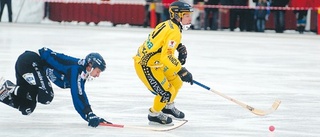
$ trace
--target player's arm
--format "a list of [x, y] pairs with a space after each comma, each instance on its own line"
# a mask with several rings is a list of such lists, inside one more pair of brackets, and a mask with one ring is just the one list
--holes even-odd
[[180, 43], [177, 48], [176, 48], [179, 54], [178, 55], [178, 60], [180, 61], [181, 65], [184, 65], [186, 62], [187, 55], [187, 51], [186, 46], [181, 43]]
[[86, 116], [85, 115], [91, 111], [90, 105], [85, 92], [83, 90], [84, 84], [84, 80], [80, 77], [78, 72], [81, 71], [76, 67], [72, 67], [70, 71], [70, 87], [73, 103], [74, 106], [76, 110], [84, 120], [86, 120]]
[[167, 33], [172, 33], [168, 35], [167, 38], [165, 38], [161, 53], [161, 59], [160, 59], [162, 63], [163, 63], [165, 68], [168, 72], [173, 74], [178, 72], [181, 68], [181, 64], [180, 62], [174, 54], [177, 47], [180, 42], [181, 36], [180, 34], [176, 34], [172, 31]]
[[[173, 71], [169, 73], [177, 73], [181, 79], [182, 81], [190, 83], [192, 86], [193, 82], [193, 78], [192, 75], [186, 68], [181, 66], [183, 61], [179, 61], [184, 58], [184, 62], [185, 64], [186, 54], [184, 55], [180, 55], [184, 52], [187, 52], [186, 51], [186, 48], [180, 42], [180, 40], [181, 38], [175, 36], [181, 36], [181, 34], [174, 34], [174, 31], [173, 34], [169, 35], [168, 40], [167, 38], [168, 44], [168, 46], [164, 45], [162, 51], [161, 56], [163, 63], [169, 68], [165, 68], [169, 71]], [[179, 58], [178, 60], [175, 56], [174, 58], [174, 51], [177, 49], [179, 53]], [[180, 63], [175, 63], [178, 62]]]
[[82, 71], [77, 67], [72, 67], [70, 73], [71, 92], [74, 106], [76, 110], [80, 115], [82, 118], [88, 122], [88, 126], [95, 127], [96, 127], [102, 122], [111, 123], [99, 117], [94, 114], [89, 103], [87, 96], [84, 90], [84, 83], [85, 83], [84, 79], [82, 79], [79, 72]]

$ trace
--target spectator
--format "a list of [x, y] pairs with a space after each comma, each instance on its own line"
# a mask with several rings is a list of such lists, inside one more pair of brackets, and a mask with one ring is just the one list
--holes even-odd
[[255, 8], [256, 4], [257, 3], [253, 2], [258, 0], [252, 0], [254, 1], [249, 0], [248, 3], [249, 9], [245, 9], [245, 25], [246, 31], [251, 32], [251, 31], [255, 31], [256, 27], [256, 22], [254, 18], [255, 11], [254, 6]]
[[[234, 31], [235, 27], [236, 29], [236, 24], [238, 21], [238, 16], [239, 18], [239, 25], [240, 31], [244, 31], [246, 27], [245, 21], [246, 23], [245, 16], [246, 10], [244, 9], [239, 9], [233, 8], [235, 9], [230, 9], [230, 23], [229, 21], [230, 27], [230, 31]], [[232, 0], [232, 5], [235, 6], [247, 6], [247, 0]]]
[[169, 11], [169, 7], [172, 2], [177, 1], [175, 0], [162, 0], [163, 10], [163, 15], [162, 13], [163, 17], [162, 15], [162, 21], [168, 20], [170, 18]]
[[264, 32], [265, 30], [266, 19], [267, 21], [268, 19], [268, 17], [270, 13], [269, 5], [270, 6], [269, 2], [266, 0], [258, 0], [256, 3], [255, 17], [256, 21], [257, 32]]
[[204, 2], [203, 0], [193, 0], [194, 11], [192, 17], [192, 24], [191, 29], [193, 29], [200, 30], [203, 26], [204, 28], [204, 12], [203, 8]]
[[9, 22], [12, 22], [12, 1], [10, 0], [0, 0], [0, 6], [1, 4], [0, 11], [0, 21], [1, 23], [1, 19], [3, 11], [5, 4], [7, 4], [8, 14]]
[[[318, 9], [316, 8], [320, 7], [320, 0], [313, 0], [311, 3], [311, 4], [314, 9]], [[320, 30], [319, 26], [320, 28], [320, 26], [316, 25], [316, 29], [315, 30], [318, 35], [320, 31]], [[315, 25], [316, 23], [317, 25], [320, 20], [315, 20]], [[316, 10], [315, 12], [317, 13], [319, 11]]]
[[146, 0], [146, 5], [145, 3], [144, 9], [145, 13], [144, 11], [145, 15], [144, 13], [145, 16], [143, 26], [143, 27], [147, 28], [145, 27], [149, 26], [149, 10], [150, 2], [154, 1], [152, 0]]
[[[219, 4], [219, 0], [204, 0], [204, 4], [206, 5], [205, 8], [204, 11], [205, 9], [205, 24], [204, 29], [206, 30], [209, 26], [210, 28], [210, 30], [217, 30], [218, 28], [218, 19], [219, 13], [218, 8], [208, 7], [206, 7], [207, 6], [213, 5], [217, 5]], [[208, 19], [212, 18], [212, 20], [211, 21]]]
[[297, 26], [297, 31], [302, 35], [305, 30], [306, 22], [306, 18], [308, 11], [306, 8], [308, 7], [311, 7], [311, 5], [309, 6], [309, 2], [311, 2], [311, 0], [292, 0], [290, 6], [293, 7], [301, 7], [306, 9], [300, 10], [294, 10], [293, 12], [295, 13], [297, 22], [296, 24]]
[[[275, 29], [276, 33], [283, 33], [285, 29], [285, 10], [272, 10], [274, 14], [274, 19]], [[285, 7], [287, 4], [288, 6], [289, 0], [272, 0], [271, 5], [273, 7]]]
[[[221, 26], [219, 27], [223, 28], [227, 28], [229, 27], [223, 24], [228, 24], [225, 22], [230, 21], [225, 18], [228, 16], [229, 16], [229, 11], [231, 11], [227, 8], [220, 8], [219, 11], [220, 21], [219, 19]], [[232, 4], [232, 0], [220, 0], [220, 4], [223, 6], [227, 6]]]
[[150, 11], [151, 9], [150, 5], [151, 3], [155, 3], [156, 5], [155, 4], [156, 8], [155, 6], [156, 18], [156, 24], [157, 24], [161, 22], [161, 15], [163, 10], [162, 7], [161, 0], [146, 0], [145, 11], [145, 17], [143, 27], [146, 27], [150, 25], [150, 15], [151, 17]]
[[44, 15], [43, 19], [48, 18], [49, 18], [49, 2], [45, 2], [44, 9]]
[[[157, 21], [156, 19], [156, 24], [159, 24], [163, 19], [162, 20], [161, 16], [163, 13], [163, 11], [162, 0], [154, 0], [154, 1], [156, 5], [155, 9], [156, 15]], [[150, 9], [149, 10], [150, 12]]]

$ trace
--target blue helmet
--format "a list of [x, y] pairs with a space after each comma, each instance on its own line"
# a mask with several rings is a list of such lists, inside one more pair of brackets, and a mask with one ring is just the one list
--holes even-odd
[[102, 56], [98, 53], [91, 53], [87, 55], [85, 59], [87, 66], [90, 62], [92, 64], [92, 68], [96, 68], [97, 67], [102, 71], [104, 71], [106, 67], [106, 64]]

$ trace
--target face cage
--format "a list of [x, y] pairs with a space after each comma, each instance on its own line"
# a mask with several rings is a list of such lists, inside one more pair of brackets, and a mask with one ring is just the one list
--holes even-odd
[[177, 20], [181, 20], [182, 18], [185, 13], [193, 13], [191, 12], [179, 12], [177, 13], [173, 12], [174, 18]]

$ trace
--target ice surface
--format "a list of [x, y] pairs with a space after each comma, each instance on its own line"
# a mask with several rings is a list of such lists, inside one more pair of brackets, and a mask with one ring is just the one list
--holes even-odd
[[[146, 137], [164, 136], [173, 137], [183, 136], [252, 137], [318, 137], [320, 133], [320, 108], [320, 37], [313, 34], [289, 34], [212, 31], [185, 31], [183, 35], [183, 43], [187, 46], [188, 52], [186, 67], [193, 74], [194, 79], [216, 90], [259, 109], [268, 109], [275, 99], [280, 99], [282, 103], [277, 111], [267, 116], [256, 116], [232, 102], [198, 86], [185, 83], [176, 100], [176, 106], [185, 113], [189, 122], [181, 128], [167, 132], [160, 132], [132, 129], [121, 129], [106, 127], [91, 128], [87, 126], [87, 122], [81, 119], [73, 107], [69, 90], [65, 90], [54, 87], [55, 95], [53, 102], [49, 105], [38, 104], [36, 110], [29, 116], [22, 116], [18, 111], [0, 103], [0, 137], [33, 137], [37, 136], [46, 137], [68, 136], [75, 137], [129, 136]], [[87, 82], [86, 91], [93, 109], [96, 114], [114, 123], [133, 125], [146, 125], [148, 109], [152, 104], [153, 96], [143, 85], [135, 74], [132, 57], [136, 52], [137, 48], [146, 38], [151, 29], [143, 28], [62, 25], [56, 24], [9, 24], [1, 23], [0, 28], [0, 60], [1, 66], [0, 75], [15, 82], [14, 65], [17, 57], [26, 50], [35, 51], [42, 47], [49, 47], [58, 52], [77, 57], [84, 58], [89, 52], [100, 52], [104, 57], [107, 63], [107, 69], [101, 76], [92, 82]], [[274, 125], [276, 129], [272, 134], [268, 129], [269, 125]]]

